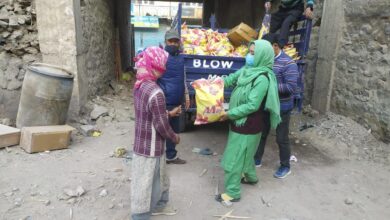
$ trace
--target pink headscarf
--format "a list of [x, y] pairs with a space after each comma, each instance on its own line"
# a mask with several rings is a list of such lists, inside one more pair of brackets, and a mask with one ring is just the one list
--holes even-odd
[[162, 75], [165, 71], [166, 70], [165, 66], [168, 58], [168, 53], [164, 50], [158, 47], [148, 47], [135, 58], [136, 63], [135, 66], [137, 70], [136, 78], [135, 89], [138, 89], [144, 81], [149, 80], [155, 81], [157, 80], [157, 76], [152, 71], [156, 71]]

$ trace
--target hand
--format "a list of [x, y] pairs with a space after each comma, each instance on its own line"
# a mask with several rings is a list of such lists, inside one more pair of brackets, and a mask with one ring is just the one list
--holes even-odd
[[313, 19], [314, 18], [314, 14], [310, 7], [307, 7], [304, 13], [304, 15], [305, 15], [307, 19]]
[[175, 143], [177, 146], [180, 142], [180, 136], [178, 135], [176, 135], [176, 139]]
[[228, 118], [229, 120], [228, 115], [226, 111], [220, 118], [219, 121], [223, 122], [224, 121], [228, 120]]
[[271, 2], [266, 2], [264, 6], [267, 11], [268, 9], [268, 12], [271, 8], [272, 7]]
[[172, 117], [176, 117], [178, 116], [182, 113], [181, 106], [182, 105], [175, 107], [173, 110], [169, 111], [169, 116]]
[[185, 101], [185, 110], [188, 110], [190, 106], [190, 99], [188, 94], [186, 94]]

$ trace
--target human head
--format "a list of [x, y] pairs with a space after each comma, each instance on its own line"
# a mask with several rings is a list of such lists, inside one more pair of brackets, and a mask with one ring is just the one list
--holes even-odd
[[136, 66], [137, 72], [136, 76], [137, 80], [134, 88], [138, 88], [142, 83], [147, 80], [151, 80], [155, 81], [162, 76], [165, 72], [165, 67], [168, 57], [168, 53], [162, 49], [158, 47], [148, 47], [136, 57], [135, 61], [136, 61], [135, 68]]
[[168, 30], [165, 34], [165, 44], [168, 45], [173, 45], [179, 47], [180, 45], [180, 37], [177, 31], [173, 30]]
[[[253, 53], [254, 51], [253, 58], [253, 63], [252, 67], [256, 68], [259, 67], [267, 67], [272, 69], [273, 68], [274, 58], [274, 53], [273, 48], [269, 42], [265, 40], [257, 40], [250, 44], [250, 50], [249, 54], [251, 54], [252, 53], [251, 48], [254, 48]], [[254, 46], [251, 45], [253, 44]]]
[[279, 35], [272, 33], [268, 33], [270, 34], [266, 34], [263, 38], [265, 40], [271, 43], [272, 46], [274, 50], [275, 56], [276, 56], [280, 53], [281, 49], [279, 42]]

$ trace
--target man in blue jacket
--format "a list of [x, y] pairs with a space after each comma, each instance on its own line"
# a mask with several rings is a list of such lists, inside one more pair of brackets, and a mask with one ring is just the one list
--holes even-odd
[[[185, 83], [184, 64], [183, 57], [179, 56], [180, 50], [180, 38], [179, 33], [173, 30], [168, 30], [165, 35], [165, 49], [169, 54], [168, 60], [166, 64], [166, 71], [164, 75], [160, 78], [158, 82], [165, 95], [166, 99], [167, 110], [169, 111], [182, 104], [185, 98], [185, 108], [188, 109], [190, 104], [187, 87]], [[187, 161], [180, 159], [177, 155], [176, 144], [169, 140], [166, 140], [166, 156], [167, 164], [185, 164]], [[179, 133], [180, 125], [179, 117], [171, 117], [169, 120], [171, 126], [175, 133]]]
[[[291, 151], [289, 137], [289, 125], [291, 112], [294, 107], [294, 92], [296, 88], [299, 74], [297, 64], [286, 54], [282, 50], [279, 43], [278, 35], [274, 34], [268, 34], [263, 37], [264, 40], [268, 40], [272, 45], [274, 49], [275, 55], [273, 70], [277, 79], [280, 104], [280, 115], [282, 119], [281, 123], [276, 127], [276, 141], [279, 147], [280, 166], [278, 170], [274, 173], [274, 177], [279, 178], [284, 178], [291, 173], [290, 168], [290, 161]], [[256, 167], [260, 167], [265, 145], [270, 128], [270, 121], [269, 116], [266, 116], [264, 121], [265, 127], [263, 131], [259, 146], [254, 158], [255, 160]]]

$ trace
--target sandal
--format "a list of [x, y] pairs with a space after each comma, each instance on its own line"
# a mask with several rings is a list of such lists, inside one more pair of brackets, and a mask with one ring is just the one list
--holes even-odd
[[219, 194], [215, 196], [215, 200], [219, 202], [239, 202], [240, 200], [240, 198], [233, 198], [228, 195], [225, 193], [221, 194]]
[[254, 182], [247, 181], [247, 180], [244, 176], [241, 180], [242, 185], [243, 184], [254, 185], [258, 183], [258, 180]]

